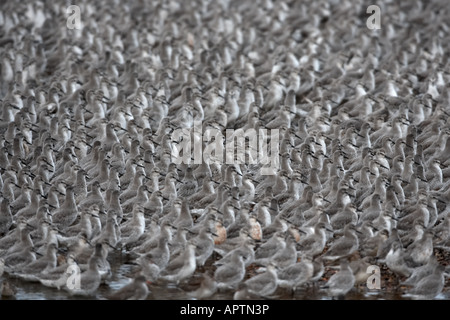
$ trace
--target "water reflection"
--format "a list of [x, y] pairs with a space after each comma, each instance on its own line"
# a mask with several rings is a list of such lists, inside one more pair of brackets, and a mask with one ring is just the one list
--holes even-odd
[[[111, 278], [100, 286], [96, 296], [88, 298], [84, 297], [73, 297], [63, 290], [58, 290], [46, 287], [38, 283], [26, 282], [19, 279], [10, 278], [6, 275], [3, 275], [4, 280], [9, 281], [16, 289], [16, 293], [14, 298], [2, 297], [2, 299], [31, 300], [65, 300], [72, 299], [93, 300], [95, 299], [100, 300], [105, 299], [108, 294], [120, 288], [132, 280], [130, 276], [137, 272], [139, 267], [136, 265], [124, 263], [116, 266], [113, 270], [113, 274]], [[173, 284], [149, 284], [151, 293], [147, 298], [151, 300], [179, 300], [192, 299], [186, 293], [196, 289], [200, 282], [201, 278], [201, 273], [197, 270], [188, 283], [177, 286]], [[275, 292], [273, 299], [286, 300], [331, 300], [320, 288], [325, 282], [320, 282], [315, 286], [311, 286], [296, 290], [294, 294], [280, 289]], [[370, 291], [362, 285], [353, 289], [345, 298], [347, 300], [404, 300], [400, 292], [390, 292], [383, 289]], [[218, 292], [211, 297], [212, 300], [233, 300], [233, 292]], [[450, 300], [450, 293], [446, 287], [444, 292], [435, 298], [438, 300]]]

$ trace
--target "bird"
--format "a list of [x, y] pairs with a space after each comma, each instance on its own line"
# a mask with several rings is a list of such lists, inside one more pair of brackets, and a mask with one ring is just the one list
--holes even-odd
[[292, 235], [288, 234], [286, 237], [286, 244], [284, 248], [276, 253], [272, 256], [269, 263], [273, 264], [277, 269], [281, 269], [297, 262], [297, 243]]
[[146, 202], [142, 204], [144, 211], [145, 215], [149, 216], [153, 216], [154, 215], [158, 217], [162, 214], [164, 203], [163, 205], [163, 200], [167, 200], [169, 199], [163, 197], [162, 192], [158, 190], [154, 190]]
[[77, 274], [77, 272], [82, 272], [78, 265], [73, 254], [69, 253], [66, 258], [64, 262], [60, 264], [56, 267], [52, 269], [42, 273], [37, 276], [38, 280], [43, 286], [51, 288], [55, 288], [60, 291], [66, 285], [68, 280], [71, 275]]
[[347, 259], [341, 259], [339, 271], [338, 271], [330, 277], [323, 288], [327, 290], [330, 297], [335, 298], [341, 298], [345, 297], [354, 286], [355, 282], [355, 277], [350, 267]]
[[[202, 180], [202, 185], [200, 190], [189, 196], [189, 204], [195, 209], [198, 204], [197, 202], [204, 198], [206, 198], [210, 196], [215, 197], [215, 193], [214, 184], [213, 186], [214, 181], [212, 179], [210, 174], [207, 174]], [[197, 169], [200, 168], [201, 164]]]
[[3, 198], [0, 205], [0, 234], [5, 235], [9, 231], [13, 224], [13, 217], [11, 213], [10, 204], [9, 199], [5, 198]]
[[207, 226], [205, 226], [199, 231], [198, 235], [191, 239], [195, 242], [196, 247], [195, 251], [196, 261], [196, 267], [203, 267], [208, 259], [213, 255], [215, 243], [214, 236], [217, 236], [211, 228]]
[[[218, 266], [232, 262], [233, 257], [238, 253], [242, 256], [245, 268], [254, 262], [255, 256], [254, 247], [255, 249], [255, 242], [246, 229], [242, 229], [240, 236], [229, 240], [222, 244], [215, 245], [214, 251], [222, 256], [221, 258], [213, 263], [214, 265]], [[223, 248], [225, 244], [229, 248]]]
[[123, 247], [130, 247], [134, 246], [135, 242], [142, 236], [145, 230], [145, 225], [144, 208], [138, 204], [133, 207], [132, 217], [128, 220], [120, 225], [120, 241]]
[[357, 208], [355, 204], [353, 203], [349, 203], [345, 205], [345, 207], [340, 211], [338, 211], [335, 215], [330, 218], [330, 224], [333, 230], [336, 232], [340, 230], [343, 230], [345, 226], [349, 224], [356, 225], [359, 219], [358, 215], [356, 212]]
[[[60, 268], [69, 260], [84, 272], [97, 244], [101, 244], [111, 263], [111, 272], [125, 283], [137, 276], [136, 269], [157, 286], [166, 272], [167, 250], [157, 251], [158, 242], [167, 243], [172, 261], [178, 257], [206, 225], [213, 231], [213, 254], [208, 250], [190, 265], [167, 286], [179, 288], [173, 297], [190, 298], [184, 284], [199, 282], [203, 273], [214, 278], [213, 271], [227, 265], [237, 251], [241, 253], [245, 271], [237, 261], [239, 278], [224, 295], [260, 299], [268, 298], [251, 292], [245, 281], [254, 275], [253, 263], [291, 265], [310, 258], [316, 270], [307, 283], [315, 290], [339, 258], [349, 259], [352, 266], [359, 266], [356, 283], [361, 281], [365, 262], [386, 266], [387, 276], [401, 281], [370, 297], [383, 298], [401, 287], [400, 282], [435, 258], [442, 264], [449, 247], [448, 218], [450, 132], [448, 128], [449, 102], [446, 30], [447, 13], [442, 0], [434, 0], [429, 7], [414, 1], [390, 8], [390, 19], [381, 20], [382, 34], [364, 32], [365, 28], [348, 28], [348, 21], [359, 23], [346, 0], [338, 11], [334, 3], [324, 6], [291, 1], [264, 1], [231, 6], [225, 1], [216, 6], [170, 5], [155, 6], [145, 1], [119, 2], [113, 11], [100, 4], [95, 9], [82, 10], [82, 19], [67, 19], [68, 24], [57, 24], [58, 13], [68, 9], [62, 2], [49, 7], [40, 3], [26, 4], [6, 3], [0, 17], [2, 28], [0, 63], [0, 257], [4, 259], [6, 277], [40, 261], [50, 244], [58, 244], [57, 266], [45, 271], [52, 286], [64, 287]], [[107, 290], [100, 286], [90, 297], [105, 298]], [[405, 11], [412, 22], [406, 33], [398, 28], [406, 21]], [[42, 288], [56, 295], [76, 299], [66, 292]], [[313, 298], [330, 294], [311, 291]], [[27, 297], [19, 287], [17, 298]], [[17, 282], [20, 287], [29, 285], [26, 280]], [[267, 249], [275, 241], [277, 250]], [[127, 277], [121, 273], [133, 269]]]
[[34, 245], [27, 227], [26, 222], [22, 221], [19, 227], [19, 233], [18, 242], [11, 245], [2, 255], [4, 262], [5, 268], [5, 272], [11, 273], [15, 271], [15, 270], [19, 270], [23, 267], [36, 260], [36, 255]]
[[300, 261], [291, 264], [282, 268], [278, 272], [278, 287], [290, 290], [294, 293], [297, 288], [301, 287], [312, 279], [314, 275], [314, 266], [311, 257], [307, 254], [303, 254]]
[[[327, 237], [326, 232], [327, 228], [324, 222], [318, 222], [314, 227], [313, 232], [304, 236], [300, 238], [299, 242], [297, 244], [297, 254], [303, 254], [308, 256], [315, 257], [321, 254], [325, 247], [327, 241]], [[300, 228], [299, 231], [303, 231]], [[332, 230], [329, 231], [332, 232]]]
[[279, 231], [274, 233], [271, 238], [264, 242], [259, 246], [255, 250], [255, 263], [262, 265], [267, 265], [270, 261], [274, 254], [275, 254], [282, 250], [286, 247], [286, 242], [284, 232]]
[[429, 229], [423, 232], [422, 236], [407, 247], [405, 251], [406, 256], [410, 259], [413, 265], [418, 266], [426, 264], [429, 260], [433, 253], [434, 246], [433, 243], [433, 239], [434, 235]]
[[148, 283], [153, 283], [157, 281], [159, 277], [161, 270], [158, 266], [158, 265], [153, 262], [153, 257], [151, 253], [143, 255], [142, 255], [137, 258], [136, 261], [140, 268], [140, 272], [145, 278], [147, 282]]
[[201, 281], [199, 287], [196, 289], [188, 292], [187, 295], [190, 297], [198, 300], [207, 299], [211, 298], [217, 291], [217, 284], [215, 280], [211, 276], [204, 272], [201, 276]]
[[164, 270], [168, 264], [170, 260], [171, 254], [169, 247], [169, 238], [164, 236], [159, 237], [157, 242], [157, 246], [149, 250], [142, 254], [144, 257], [140, 256], [135, 260], [140, 261], [145, 261], [148, 257], [153, 264], [157, 266], [159, 270]]
[[107, 300], [146, 300], [150, 292], [149, 288], [148, 288], [145, 275], [140, 274], [131, 280], [131, 282], [116, 290], [107, 296]]
[[172, 223], [175, 227], [180, 228], [184, 228], [182, 227], [188, 228], [192, 228], [194, 223], [193, 220], [189, 206], [189, 204], [187, 198], [179, 197], [177, 199], [181, 200], [180, 209], [177, 216]]
[[194, 171], [192, 167], [187, 167], [189, 168], [186, 168], [184, 176], [180, 185], [177, 191], [177, 195], [184, 198], [188, 198], [197, 192], [198, 187], [198, 183], [195, 176], [193, 171]]
[[75, 200], [75, 195], [73, 190], [73, 186], [68, 186], [66, 189], [66, 193], [65, 198], [61, 206], [50, 213], [52, 217], [52, 223], [59, 229], [63, 231], [75, 222], [79, 215], [79, 210], [77, 204]]
[[261, 296], [266, 297], [270, 296], [276, 291], [278, 282], [277, 268], [275, 264], [270, 263], [265, 267], [265, 271], [247, 279], [245, 283], [249, 291], [249, 292], [253, 292]]
[[415, 300], [431, 300], [437, 297], [442, 291], [444, 287], [445, 281], [444, 274], [445, 266], [438, 264], [430, 275], [426, 276], [420, 279], [408, 293], [403, 295], [405, 297], [409, 297]]
[[67, 280], [66, 284], [64, 288], [70, 295], [75, 296], [85, 296], [83, 297], [95, 296], [99, 287], [101, 283], [101, 275], [98, 269], [97, 263], [99, 258], [97, 257], [92, 257], [88, 263], [88, 269], [83, 272], [76, 268]]
[[427, 263], [421, 266], [417, 267], [412, 270], [412, 274], [405, 280], [401, 282], [401, 285], [412, 287], [419, 281], [423, 278], [429, 275], [434, 272], [435, 268], [438, 266], [438, 262], [435, 256], [431, 256]]
[[148, 189], [146, 185], [140, 185], [137, 190], [135, 196], [130, 198], [127, 200], [122, 204], [121, 203], [122, 210], [126, 211], [127, 212], [131, 211], [134, 205], [137, 204], [142, 206], [144, 204], [148, 201]]
[[[120, 243], [121, 237], [121, 233], [120, 228], [118, 222], [118, 213], [113, 209], [109, 209], [108, 211], [106, 220], [103, 226], [99, 218], [95, 214], [93, 215], [91, 214], [92, 218], [94, 218], [97, 223], [98, 228], [98, 232], [93, 231], [92, 237], [88, 240], [93, 244], [100, 243], [108, 243], [112, 247], [116, 247], [117, 244]], [[80, 232], [83, 234], [83, 231]]]
[[236, 251], [237, 252], [233, 252], [232, 257], [230, 261], [219, 266], [214, 272], [213, 279], [216, 281], [218, 290], [223, 290], [236, 289], [241, 282], [244, 278], [246, 271], [243, 256], [240, 252]]
[[410, 277], [413, 271], [413, 268], [409, 266], [406, 262], [407, 256], [404, 249], [399, 242], [396, 241], [391, 244], [391, 247], [384, 260], [388, 268], [398, 276], [407, 278]]
[[168, 264], [160, 274], [160, 279], [169, 282], [173, 282], [177, 284], [186, 280], [190, 278], [195, 271], [196, 267], [196, 258], [195, 253], [196, 245], [193, 240], [192, 240], [187, 243], [185, 250], [178, 256], [174, 257], [170, 260]]
[[109, 251], [110, 246], [106, 243], [96, 243], [93, 251], [88, 261], [87, 266], [83, 264], [79, 264], [82, 271], [89, 268], [89, 260], [95, 259], [96, 261], [98, 271], [101, 277], [102, 282], [111, 279], [112, 275], [111, 267], [110, 263], [108, 259]]
[[11, 276], [16, 277], [22, 279], [26, 281], [32, 281], [37, 282], [39, 279], [37, 274], [45, 273], [54, 269], [57, 265], [57, 245], [54, 243], [49, 243], [46, 249], [46, 254], [27, 264], [22, 268], [14, 270]]
[[356, 252], [359, 248], [359, 241], [356, 235], [357, 229], [356, 231], [355, 225], [349, 224], [344, 227], [344, 231], [343, 235], [333, 241], [327, 251], [322, 257], [326, 260], [334, 260], [343, 258], [351, 255]]
[[[99, 218], [100, 213], [100, 209], [98, 205], [94, 204], [90, 208], [82, 210], [80, 213], [80, 218], [78, 222], [68, 227], [64, 232], [66, 236], [71, 236], [75, 235], [79, 233], [84, 233], [88, 239], [92, 239], [100, 230], [102, 226], [96, 226], [92, 224], [91, 218]], [[46, 210], [45, 206], [43, 210]]]

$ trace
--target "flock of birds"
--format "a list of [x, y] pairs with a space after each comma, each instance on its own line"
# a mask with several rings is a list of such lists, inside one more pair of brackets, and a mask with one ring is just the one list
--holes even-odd
[[[127, 284], [108, 294], [109, 299], [148, 299], [152, 293], [158, 299], [156, 287], [173, 284], [181, 288], [201, 276], [197, 289], [186, 291], [186, 298], [211, 299], [219, 292], [231, 292], [234, 299], [280, 297], [280, 292], [296, 294], [300, 290], [321, 290], [329, 297], [343, 297], [367, 284], [369, 266], [380, 266], [381, 293], [390, 285], [404, 298], [433, 299], [447, 292], [450, 240], [450, 122], [449, 8], [446, 1], [381, 1], [381, 30], [370, 30], [365, 25], [369, 16], [363, 1], [216, 0], [171, 1], [78, 1], [80, 28], [68, 29], [68, 1], [4, 1], [0, 11], [1, 108], [0, 135], [0, 278], [4, 296], [13, 278], [68, 292], [70, 296], [98, 297], [99, 288], [109, 284], [117, 258], [137, 267]], [[252, 129], [279, 130], [278, 169], [271, 175], [261, 175], [262, 164], [207, 161], [175, 164], [172, 153], [180, 142], [171, 136], [180, 127], [192, 133], [197, 122], [203, 130]]]

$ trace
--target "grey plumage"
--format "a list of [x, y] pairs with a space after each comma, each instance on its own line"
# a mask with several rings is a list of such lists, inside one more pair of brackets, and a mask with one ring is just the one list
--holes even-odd
[[[50, 6], [24, 1], [3, 4], [0, 16], [0, 197], [0, 253], [8, 276], [20, 271], [29, 280], [48, 243], [58, 244], [58, 264], [71, 257], [84, 269], [98, 244], [102, 246], [102, 263], [107, 257], [115, 264], [138, 263], [142, 273], [153, 282], [165, 279], [182, 288], [198, 275], [208, 273], [219, 289], [244, 297], [252, 296], [251, 280], [256, 278], [255, 263], [280, 267], [272, 275], [281, 280], [281, 271], [299, 267], [298, 257], [321, 262], [312, 276], [309, 269], [301, 279], [316, 286], [339, 259], [350, 259], [357, 267], [370, 263], [385, 267], [395, 279], [393, 289], [435, 258], [440, 262], [448, 254], [450, 177], [449, 90], [447, 24], [449, 13], [444, 0], [407, 2], [389, 8], [389, 19], [381, 18], [381, 29], [367, 30], [367, 8], [344, 2], [250, 1], [217, 1], [195, 0], [181, 4], [171, 1], [163, 4], [138, 1], [116, 2], [113, 10], [104, 2], [79, 1], [75, 5], [81, 9], [80, 24], [56, 13], [68, 12], [65, 2]], [[39, 283], [62, 289], [64, 277], [56, 265], [55, 275]], [[85, 294], [96, 298], [103, 292], [94, 286]], [[187, 265], [176, 260], [189, 251]], [[208, 289], [193, 296], [204, 297], [214, 291]], [[100, 267], [101, 281], [112, 281], [103, 272]], [[97, 271], [92, 267], [93, 284], [97, 284]], [[113, 274], [122, 268], [110, 265]], [[238, 269], [228, 274], [234, 263]], [[266, 154], [271, 162], [262, 163]], [[441, 292], [448, 292], [445, 282]]]

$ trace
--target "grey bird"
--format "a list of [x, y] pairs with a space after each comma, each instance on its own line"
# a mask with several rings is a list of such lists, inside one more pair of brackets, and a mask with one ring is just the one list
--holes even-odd
[[0, 233], [1, 235], [5, 235], [9, 231], [13, 224], [13, 217], [11, 213], [10, 204], [9, 200], [5, 198], [3, 198], [1, 202], [0, 209]]
[[[348, 28], [348, 22], [356, 19], [349, 0], [341, 5], [263, 0], [231, 6], [227, 1], [217, 1], [218, 6], [208, 6], [206, 1], [158, 6], [146, 1], [117, 2], [105, 17], [100, 1], [97, 10], [83, 10], [81, 21], [68, 20], [68, 25], [58, 24], [57, 13], [68, 9], [58, 1], [50, 7], [38, 2], [5, 1], [1, 11], [0, 64], [0, 187], [2, 199], [9, 199], [11, 219], [6, 202], [0, 209], [0, 255], [23, 253], [29, 257], [45, 253], [46, 244], [58, 242], [59, 248], [75, 256], [84, 268], [97, 242], [107, 246], [110, 253], [119, 254], [112, 246], [128, 241], [125, 259], [114, 259], [114, 273], [128, 269], [136, 256], [150, 252], [167, 225], [186, 213], [179, 198], [187, 199], [191, 219], [176, 221], [177, 234], [168, 237], [172, 257], [185, 250], [188, 241], [206, 224], [216, 228], [215, 256], [241, 249], [246, 267], [275, 231], [296, 237], [299, 258], [305, 252], [329, 263], [325, 250], [339, 258], [333, 246], [345, 239], [345, 225], [356, 225], [358, 242], [350, 241], [350, 251], [340, 251], [362, 270], [367, 259], [376, 264], [388, 262], [394, 271], [404, 262], [411, 271], [428, 264], [434, 253], [441, 260], [449, 248], [448, 199], [450, 195], [450, 132], [448, 128], [450, 92], [446, 40], [448, 15], [444, 0], [433, 0], [431, 6], [415, 0], [389, 7], [390, 19], [383, 19], [383, 38], [362, 28]], [[215, 145], [233, 130], [233, 138], [243, 131], [244, 157], [236, 157]], [[28, 252], [22, 251], [20, 218], [26, 218], [34, 248]], [[144, 223], [128, 234], [135, 204], [144, 206]], [[263, 176], [262, 156], [270, 145], [278, 148], [268, 151], [277, 166], [269, 175]], [[175, 140], [180, 128], [187, 131], [191, 149], [183, 149], [183, 161], [178, 164], [181, 139]], [[150, 259], [141, 266], [148, 280], [160, 275]], [[67, 185], [74, 185], [75, 203], [66, 212], [65, 195]], [[212, 272], [209, 259], [185, 281], [200, 279], [199, 275]], [[262, 298], [245, 286], [237, 288], [236, 296]], [[292, 248], [288, 240], [286, 246], [259, 261], [264, 263]], [[407, 32], [398, 29], [408, 17], [413, 22]], [[254, 243], [240, 237], [240, 230], [246, 229]], [[99, 206], [99, 211], [88, 218], [91, 206]], [[178, 297], [188, 297], [186, 290], [175, 290]], [[320, 284], [324, 279], [312, 277], [309, 284]], [[385, 298], [383, 290], [370, 298]], [[215, 219], [210, 218], [210, 209], [215, 210]], [[433, 234], [431, 247], [427, 229]], [[88, 194], [98, 182], [101, 187]], [[97, 289], [101, 299], [105, 288]], [[226, 238], [219, 221], [226, 227]], [[315, 229], [319, 222], [326, 226]]]
[[2, 258], [0, 258], [0, 276], [1, 278], [4, 272], [5, 266], [4, 259]]
[[295, 293], [296, 289], [302, 286], [310, 281], [314, 275], [314, 266], [311, 259], [308, 255], [304, 254], [299, 262], [294, 263], [290, 265], [280, 269], [278, 272], [278, 286], [292, 291], [292, 293]]
[[132, 216], [130, 219], [120, 225], [120, 241], [123, 247], [133, 247], [137, 241], [144, 233], [145, 229], [145, 224], [144, 209], [140, 204], [136, 204], [133, 209]]
[[112, 293], [107, 296], [107, 300], [146, 300], [150, 292], [149, 287], [148, 289], [147, 282], [145, 276], [140, 274], [131, 280], [131, 282], [118, 289]]
[[342, 210], [338, 211], [335, 215], [330, 218], [330, 222], [332, 229], [336, 232], [342, 230], [343, 230], [346, 225], [351, 224], [355, 225], [358, 221], [358, 217], [356, 205], [353, 203], [347, 203]]
[[344, 298], [350, 290], [354, 287], [355, 281], [355, 277], [350, 267], [347, 259], [341, 259], [339, 271], [332, 275], [328, 280], [326, 284], [323, 288], [327, 290], [329, 296], [335, 298]]
[[218, 266], [230, 263], [237, 252], [242, 256], [244, 263], [245, 267], [247, 267], [254, 262], [255, 256], [254, 247], [255, 249], [255, 241], [251, 237], [248, 231], [244, 227], [241, 231], [240, 236], [235, 238], [229, 239], [222, 244], [215, 245], [214, 251], [221, 255], [222, 258], [214, 262], [214, 265]]
[[175, 227], [180, 228], [191, 228], [193, 225], [193, 219], [190, 211], [189, 204], [187, 198], [181, 198], [181, 197], [177, 199], [181, 199], [181, 203], [179, 212], [178, 216], [174, 219], [173, 224]]
[[155, 190], [144, 204], [141, 205], [144, 207], [144, 213], [148, 216], [154, 216], [158, 217], [162, 214], [164, 203], [163, 205], [163, 200], [169, 200], [164, 198], [162, 192], [158, 190]]
[[286, 242], [284, 232], [279, 231], [274, 233], [272, 237], [255, 249], [255, 263], [263, 265], [267, 265], [270, 261], [274, 254], [275, 254], [282, 250], [286, 247]]
[[246, 272], [243, 257], [240, 252], [234, 252], [232, 256], [232, 260], [218, 267], [214, 272], [214, 279], [217, 283], [217, 287], [220, 291], [220, 289], [230, 289], [237, 288], [238, 284], [243, 280]]
[[421, 266], [414, 268], [410, 276], [405, 280], [401, 282], [401, 285], [412, 287], [418, 283], [421, 279], [433, 273], [435, 269], [438, 265], [439, 264], [435, 256], [431, 256], [427, 263]]
[[45, 273], [54, 269], [57, 265], [57, 245], [54, 243], [48, 243], [47, 250], [45, 255], [36, 259], [23, 267], [24, 268], [16, 269], [11, 275], [11, 276], [17, 277], [26, 281], [39, 281], [38, 275], [41, 273]]
[[314, 257], [320, 255], [323, 251], [325, 247], [327, 240], [326, 230], [326, 226], [324, 222], [318, 222], [314, 227], [313, 232], [300, 238], [300, 239], [297, 245], [298, 254], [303, 255]]
[[214, 236], [217, 236], [209, 226], [205, 226], [199, 231], [198, 235], [191, 239], [195, 242], [196, 247], [195, 251], [196, 259], [196, 265], [199, 267], [203, 267], [208, 259], [210, 258], [214, 251]]
[[395, 273], [398, 277], [410, 277], [413, 271], [413, 270], [406, 262], [407, 257], [404, 250], [399, 242], [393, 242], [390, 251], [386, 254], [385, 262], [388, 268]]
[[156, 282], [159, 277], [161, 271], [159, 267], [153, 262], [153, 256], [150, 254], [140, 255], [136, 260], [137, 263], [140, 267], [140, 272], [147, 280], [147, 281], [151, 283]]
[[245, 281], [246, 284], [249, 291], [257, 294], [261, 296], [266, 297], [271, 296], [276, 290], [278, 285], [278, 281], [277, 268], [274, 264], [270, 263], [266, 266], [265, 271], [250, 278]]
[[297, 262], [297, 249], [296, 244], [297, 244], [294, 238], [291, 234], [288, 234], [286, 238], [286, 244], [284, 248], [273, 255], [270, 260], [270, 263], [277, 267], [277, 269], [281, 269], [289, 266]]
[[326, 260], [334, 260], [349, 256], [356, 252], [359, 248], [359, 241], [356, 235], [357, 229], [356, 231], [355, 225], [349, 224], [344, 227], [344, 234], [340, 237], [334, 240], [327, 251], [322, 257]]
[[201, 277], [201, 281], [199, 287], [196, 289], [187, 293], [188, 296], [198, 300], [211, 298], [217, 291], [217, 284], [215, 280], [210, 276], [206, 273], [203, 273]]
[[[152, 263], [156, 265], [159, 269], [160, 270], [164, 270], [170, 261], [171, 253], [169, 249], [169, 239], [166, 237], [161, 236], [158, 240], [158, 243], [156, 247], [142, 254], [142, 255], [147, 256], [151, 259]], [[144, 260], [147, 258], [139, 256], [136, 260], [139, 262]]]
[[198, 188], [198, 183], [194, 175], [193, 171], [194, 171], [192, 167], [187, 167], [185, 173], [183, 179], [182, 179], [177, 191], [177, 195], [182, 197], [187, 198], [191, 196], [197, 192]]
[[433, 254], [433, 248], [434, 250], [433, 241], [433, 235], [432, 230], [428, 229], [422, 235], [418, 240], [414, 242], [406, 248], [405, 253], [408, 258], [408, 260], [412, 260], [410, 264], [414, 266], [418, 266], [426, 264], [429, 260]]
[[[68, 278], [64, 288], [70, 295], [87, 297], [91, 296], [95, 296], [99, 287], [101, 283], [102, 277], [99, 271], [98, 263], [100, 259], [98, 256], [94, 256], [89, 259], [88, 266], [87, 270], [83, 272], [78, 267], [74, 268], [71, 279]], [[70, 272], [73, 270], [67, 270]]]
[[78, 208], [75, 199], [74, 191], [72, 186], [67, 186], [66, 191], [65, 199], [60, 207], [51, 212], [52, 219], [52, 223], [59, 229], [63, 231], [75, 222], [79, 215]]
[[178, 256], [171, 259], [165, 269], [160, 273], [160, 279], [178, 284], [190, 278], [195, 271], [196, 267], [195, 248], [197, 247], [193, 241], [189, 241], [187, 244], [184, 252]]
[[43, 286], [51, 288], [55, 288], [59, 290], [63, 288], [66, 285], [69, 278], [75, 272], [81, 271], [74, 258], [73, 254], [69, 253], [66, 258], [64, 263], [62, 263], [56, 267], [44, 273], [42, 273], [37, 276], [39, 281]]
[[409, 297], [416, 300], [431, 300], [435, 298], [441, 293], [444, 287], [445, 281], [444, 274], [445, 266], [440, 264], [435, 267], [433, 272], [429, 275], [424, 277], [417, 282], [414, 286], [407, 294], [403, 295], [405, 297]]

